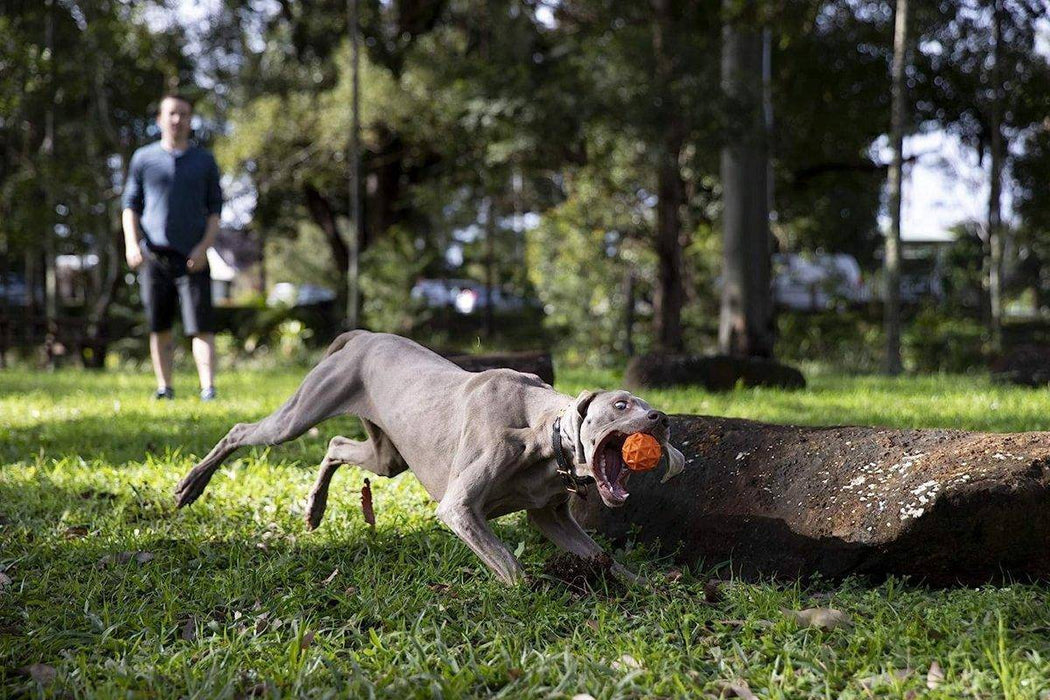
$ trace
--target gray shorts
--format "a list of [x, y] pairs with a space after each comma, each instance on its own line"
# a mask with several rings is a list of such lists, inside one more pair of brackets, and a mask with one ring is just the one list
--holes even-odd
[[186, 267], [187, 257], [176, 251], [143, 247], [144, 261], [139, 273], [140, 289], [151, 333], [169, 331], [173, 326], [176, 308], [180, 311], [185, 334], [191, 336], [214, 332], [212, 316], [212, 294], [209, 268], [196, 272], [189, 272]]

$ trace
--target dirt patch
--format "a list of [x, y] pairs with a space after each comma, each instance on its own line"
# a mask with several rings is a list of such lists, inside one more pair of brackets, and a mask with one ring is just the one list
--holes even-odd
[[612, 568], [614, 563], [611, 557], [605, 554], [591, 559], [587, 559], [568, 553], [561, 553], [547, 560], [543, 570], [544, 578], [562, 583], [573, 593], [581, 596], [599, 593], [619, 596], [626, 592], [624, 585], [613, 575]]

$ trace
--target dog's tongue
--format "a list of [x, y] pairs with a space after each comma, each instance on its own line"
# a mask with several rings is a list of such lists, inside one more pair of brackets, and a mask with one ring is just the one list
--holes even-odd
[[625, 487], [630, 472], [622, 460], [619, 449], [609, 446], [604, 448], [604, 470], [603, 474], [607, 492], [614, 500], [621, 501], [625, 500], [629, 494]]

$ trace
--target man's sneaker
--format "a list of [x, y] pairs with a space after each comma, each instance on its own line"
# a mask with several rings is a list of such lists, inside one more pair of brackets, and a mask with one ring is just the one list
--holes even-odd
[[174, 390], [170, 387], [167, 387], [163, 389], [158, 389], [155, 393], [153, 398], [156, 400], [174, 400], [175, 396]]
[[200, 393], [200, 401], [210, 401], [215, 400], [217, 396], [216, 391], [214, 387], [207, 387], [209, 388], [202, 389]]

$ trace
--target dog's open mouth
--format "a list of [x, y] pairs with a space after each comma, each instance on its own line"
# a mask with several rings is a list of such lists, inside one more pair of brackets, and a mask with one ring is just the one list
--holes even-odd
[[618, 507], [623, 505], [629, 496], [626, 485], [631, 472], [622, 459], [622, 447], [628, 435], [617, 432], [612, 432], [604, 437], [594, 453], [592, 468], [599, 494], [605, 504], [611, 507]]

